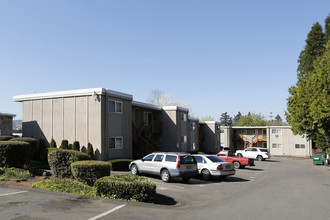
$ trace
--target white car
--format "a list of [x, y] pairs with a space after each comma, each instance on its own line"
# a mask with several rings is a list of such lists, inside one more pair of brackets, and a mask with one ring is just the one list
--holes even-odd
[[271, 156], [267, 149], [265, 148], [249, 147], [244, 150], [237, 150], [235, 153], [236, 156], [241, 157], [245, 157], [257, 159], [258, 161], [262, 161], [266, 159], [270, 159], [271, 157]]
[[213, 176], [217, 177], [221, 177], [219, 178], [223, 180], [228, 176], [236, 174], [235, 173], [234, 165], [231, 163], [226, 162], [220, 158], [214, 155], [198, 154], [194, 155], [197, 161], [198, 172], [199, 172], [204, 180], [206, 180]]

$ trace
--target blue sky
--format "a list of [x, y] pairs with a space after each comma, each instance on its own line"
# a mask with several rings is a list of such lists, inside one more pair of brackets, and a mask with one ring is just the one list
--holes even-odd
[[90, 1], [83, 0], [69, 1], [24, 1], [0, 0], [0, 112], [12, 113], [17, 115], [16, 119], [22, 119], [22, 104], [13, 102], [13, 96], [26, 94], [101, 87], [131, 94], [135, 100], [145, 102], [152, 89], [159, 89], [172, 96], [174, 100], [189, 104], [193, 114], [199, 117], [209, 115], [218, 120], [222, 112], [228, 112], [232, 117], [239, 111], [243, 114], [250, 112], [261, 113], [269, 118], [269, 111], [284, 118], [288, 88], [296, 82], [297, 61], [300, 51], [304, 48], [307, 35], [314, 23], [319, 22], [324, 26], [324, 21], [330, 12], [330, 0], [324, 0], [232, 1], [212, 0], [205, 1], [185, 0], [174, 0], [158, 1], [154, 0]]

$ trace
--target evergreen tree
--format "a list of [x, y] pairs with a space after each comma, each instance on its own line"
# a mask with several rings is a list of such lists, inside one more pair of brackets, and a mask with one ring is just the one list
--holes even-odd
[[325, 20], [325, 35], [326, 41], [329, 41], [330, 37], [330, 14]]
[[76, 151], [80, 151], [80, 145], [79, 141], [74, 141], [72, 147], [72, 149]]
[[53, 138], [53, 136], [50, 143], [50, 148], [57, 148], [57, 146], [56, 142]]
[[275, 121], [280, 122], [282, 122], [282, 117], [281, 119], [280, 115], [277, 114], [275, 118]]
[[229, 117], [231, 116], [227, 114], [227, 112], [223, 113], [222, 112], [220, 119], [219, 118], [220, 122], [220, 125], [225, 126], [233, 126], [233, 122], [231, 117]]
[[[316, 22], [313, 26], [307, 37], [305, 49], [301, 53], [299, 59], [298, 74], [297, 76], [298, 80], [296, 85], [289, 88], [290, 95], [288, 99], [286, 117], [294, 134], [306, 135], [320, 146], [324, 144], [329, 145], [329, 127], [325, 126], [329, 123], [329, 95], [329, 61], [330, 59], [328, 49], [329, 51], [329, 46], [325, 47], [326, 37], [330, 33], [325, 34], [322, 32], [322, 28], [320, 24]], [[329, 31], [330, 18], [326, 18], [326, 31]]]
[[305, 48], [300, 54], [298, 61], [299, 65], [298, 66], [298, 80], [299, 80], [305, 76], [306, 72], [312, 72], [314, 68], [313, 66], [313, 62], [315, 61], [317, 57], [323, 54], [324, 50], [324, 45], [326, 41], [325, 35], [323, 32], [322, 27], [318, 22], [312, 26], [311, 30], [308, 34], [308, 36], [306, 40], [306, 44]]
[[62, 140], [60, 147], [60, 149], [69, 149], [69, 145], [68, 140]]
[[95, 156], [94, 155], [93, 145], [89, 142], [88, 141], [88, 145], [86, 154], [89, 156], [91, 156], [89, 157], [93, 160]]
[[233, 119], [233, 125], [235, 126], [241, 117], [242, 115], [239, 111], [237, 114]]
[[46, 141], [44, 137], [42, 135], [39, 140], [39, 158], [41, 162], [47, 162], [47, 157], [48, 149], [47, 151]]

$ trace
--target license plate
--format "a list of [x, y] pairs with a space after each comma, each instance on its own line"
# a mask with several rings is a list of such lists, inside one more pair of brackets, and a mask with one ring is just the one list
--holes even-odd
[[193, 168], [190, 166], [186, 166], [187, 171], [188, 170], [191, 170]]
[[226, 169], [230, 169], [232, 167], [230, 165], [226, 165]]

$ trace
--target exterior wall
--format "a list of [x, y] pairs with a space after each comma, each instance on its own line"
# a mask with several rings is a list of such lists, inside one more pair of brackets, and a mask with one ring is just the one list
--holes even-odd
[[[271, 155], [278, 156], [289, 156], [304, 157], [308, 157], [312, 155], [312, 145], [311, 141], [308, 141], [306, 137], [303, 137], [299, 135], [294, 135], [291, 130], [290, 127], [270, 127], [269, 130], [269, 147]], [[306, 148], [296, 148], [295, 145], [297, 144], [306, 146], [304, 147]], [[276, 132], [275, 134], [275, 130], [276, 128]]]
[[12, 135], [13, 125], [13, 116], [0, 115], [0, 135]]
[[205, 139], [203, 143], [205, 147], [207, 152], [214, 153], [216, 153], [220, 151], [221, 138], [220, 131], [221, 131], [219, 122], [204, 122], [206, 123], [202, 126], [201, 127], [205, 133]]
[[226, 126], [222, 126], [220, 127], [221, 131], [220, 129], [220, 134], [221, 146], [224, 147], [230, 147], [232, 145], [231, 140], [232, 137], [231, 132], [231, 127]]
[[[105, 116], [106, 124], [105, 140], [105, 144], [107, 151], [107, 159], [122, 158], [132, 158], [132, 100], [124, 99], [113, 96], [109, 95], [111, 96], [107, 96], [106, 102], [104, 103], [106, 111], [105, 112], [106, 118]], [[110, 112], [109, 109], [109, 101], [117, 101], [122, 103], [122, 113]], [[110, 138], [114, 138], [116, 137], [122, 137], [123, 141], [123, 148], [109, 148]]]
[[159, 150], [162, 151], [168, 151], [166, 152], [175, 151], [179, 151], [179, 146], [180, 148], [179, 141], [179, 132], [177, 126], [177, 119], [178, 115], [176, 110], [162, 110], [161, 116], [161, 120], [163, 123], [163, 132], [161, 136]]
[[198, 124], [198, 120], [189, 120], [190, 127], [189, 125], [188, 128], [188, 147], [187, 151], [190, 152], [198, 151], [199, 149], [199, 133]]
[[101, 109], [101, 103], [92, 96], [84, 96], [80, 97], [70, 97], [41, 99], [37, 100], [23, 101], [23, 112], [22, 116], [23, 126], [23, 136], [32, 137], [38, 139], [43, 135], [49, 143], [52, 137], [53, 137], [59, 147], [62, 140], [67, 139], [71, 144], [75, 141], [79, 141], [82, 148], [87, 148], [88, 142], [91, 142], [95, 151], [100, 153], [96, 153], [97, 159], [102, 159], [100, 156], [102, 143], [101, 142], [101, 119], [100, 115]]
[[188, 140], [190, 124], [188, 118], [188, 113], [183, 111], [179, 111], [178, 114], [179, 116], [178, 121], [178, 125], [180, 129], [179, 132], [179, 140], [180, 146], [179, 151], [184, 152], [189, 152], [190, 150], [190, 146], [188, 146]]

